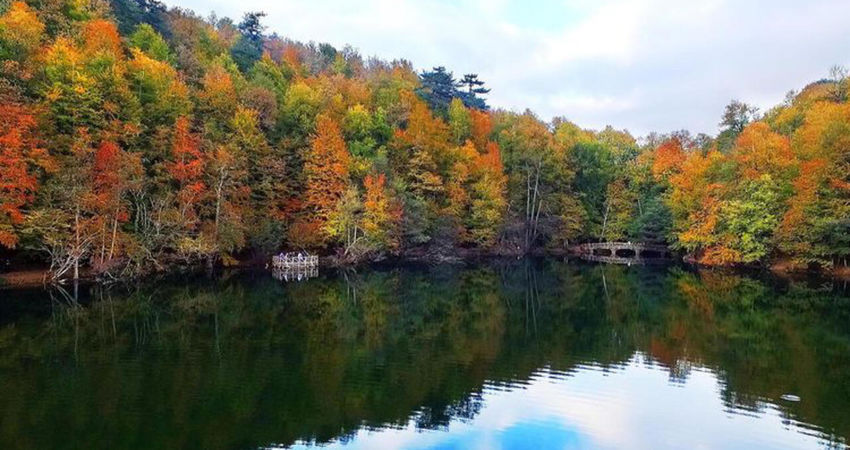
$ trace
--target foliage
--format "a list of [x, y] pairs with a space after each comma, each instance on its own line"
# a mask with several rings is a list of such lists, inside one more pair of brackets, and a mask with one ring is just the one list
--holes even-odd
[[850, 118], [847, 72], [836, 67], [829, 78], [810, 84], [761, 116], [754, 107], [735, 100], [726, 107], [717, 139], [680, 130], [636, 140], [629, 132], [608, 126], [598, 131], [584, 129], [560, 117], [546, 123], [533, 113], [490, 110], [484, 98], [490, 92], [476, 73], [457, 79], [445, 66], [417, 73], [409, 61], [364, 60], [356, 50], [290, 40], [265, 31], [262, 12], [247, 13], [239, 23], [215, 16], [205, 19], [186, 9], [168, 8], [155, 0], [8, 2], [0, 13], [0, 142], [0, 242], [5, 248], [40, 251], [55, 277], [86, 270], [115, 276], [161, 270], [176, 261], [228, 262], [293, 247], [364, 256], [387, 252], [428, 251], [450, 252], [453, 246], [503, 253], [524, 253], [540, 247], [563, 249], [576, 243], [603, 239], [663, 242], [710, 263], [757, 263], [780, 257], [825, 266], [846, 262], [850, 252]]

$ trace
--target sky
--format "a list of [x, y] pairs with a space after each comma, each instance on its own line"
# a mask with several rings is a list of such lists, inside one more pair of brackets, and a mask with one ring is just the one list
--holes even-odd
[[211, 12], [239, 21], [245, 11], [265, 11], [267, 30], [298, 41], [327, 42], [340, 49], [348, 43], [365, 56], [409, 60], [419, 70], [441, 65], [458, 75], [475, 72], [492, 90], [487, 99], [491, 106], [522, 112], [528, 107], [544, 120], [562, 116], [586, 128], [600, 129], [608, 124], [640, 136], [652, 131], [667, 132], [680, 129], [716, 134], [723, 107], [733, 98], [767, 109], [782, 102], [787, 92], [827, 76], [833, 64], [850, 65], [850, 0], [457, 0], [165, 0], [168, 5], [189, 8], [206, 17]]

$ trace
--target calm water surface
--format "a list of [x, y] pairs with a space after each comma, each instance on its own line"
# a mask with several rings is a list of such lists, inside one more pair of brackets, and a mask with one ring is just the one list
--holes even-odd
[[241, 273], [212, 279], [185, 279], [123, 287], [83, 287], [75, 296], [72, 290], [0, 290], [0, 448], [223, 449], [342, 447], [355, 449], [724, 448], [845, 448], [850, 432], [850, 298], [844, 284], [827, 282], [786, 282], [720, 273], [693, 273], [677, 268], [613, 267], [540, 260], [485, 263], [460, 267], [372, 269], [346, 273], [327, 271], [308, 281], [283, 283], [264, 273]]

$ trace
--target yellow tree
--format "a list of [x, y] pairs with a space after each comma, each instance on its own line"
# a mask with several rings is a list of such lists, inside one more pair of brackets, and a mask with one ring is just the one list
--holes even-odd
[[16, 1], [11, 4], [6, 12], [0, 18], [0, 59], [4, 62], [0, 69], [0, 73], [7, 75], [13, 75], [26, 80], [32, 76], [31, 67], [25, 67], [31, 64], [33, 55], [40, 46], [44, 36], [45, 26], [39, 19], [35, 12], [24, 2]]
[[368, 175], [364, 178], [365, 193], [363, 205], [364, 209], [362, 227], [372, 245], [380, 249], [396, 249], [399, 245], [398, 227], [401, 221], [402, 215], [401, 207], [386, 186], [386, 178], [384, 174]]
[[304, 166], [306, 178], [306, 190], [304, 194], [304, 210], [305, 216], [301, 220], [315, 225], [309, 229], [316, 231], [319, 235], [310, 240], [306, 235], [301, 237], [305, 243], [326, 244], [329, 232], [325, 229], [338, 202], [343, 195], [348, 184], [348, 177], [349, 155], [339, 125], [327, 115], [322, 114], [317, 117], [316, 131]]

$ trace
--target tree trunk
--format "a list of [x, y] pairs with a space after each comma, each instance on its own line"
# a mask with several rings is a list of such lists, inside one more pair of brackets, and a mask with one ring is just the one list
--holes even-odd
[[606, 206], [605, 211], [603, 218], [603, 224], [600, 236], [600, 242], [604, 240], [605, 231], [607, 224], [607, 220], [610, 208], [610, 202], [606, 202]]
[[531, 173], [530, 168], [527, 172], [526, 181], [527, 186], [526, 201], [525, 224], [525, 250], [527, 251], [529, 245], [529, 226], [531, 211], [530, 213], [531, 203]]
[[215, 209], [214, 230], [216, 238], [217, 240], [219, 231], [220, 211], [221, 207], [222, 193], [224, 181], [224, 173], [221, 173], [221, 176], [217, 185], [216, 190], [216, 205]]
[[112, 232], [111, 242], [108, 259], [111, 261], [114, 255], [114, 251], [117, 235], [117, 223], [118, 225], [117, 216], [117, 210], [116, 215], [113, 219], [113, 223]]
[[101, 242], [100, 259], [100, 263], [103, 264], [105, 256], [105, 252], [106, 226], [106, 222], [104, 221], [102, 225], [101, 236]]
[[79, 206], [76, 207], [75, 214], [75, 236], [74, 261], [74, 274], [73, 276], [74, 280], [78, 280], [79, 278], [80, 242], [79, 219], [80, 212], [79, 211]]

